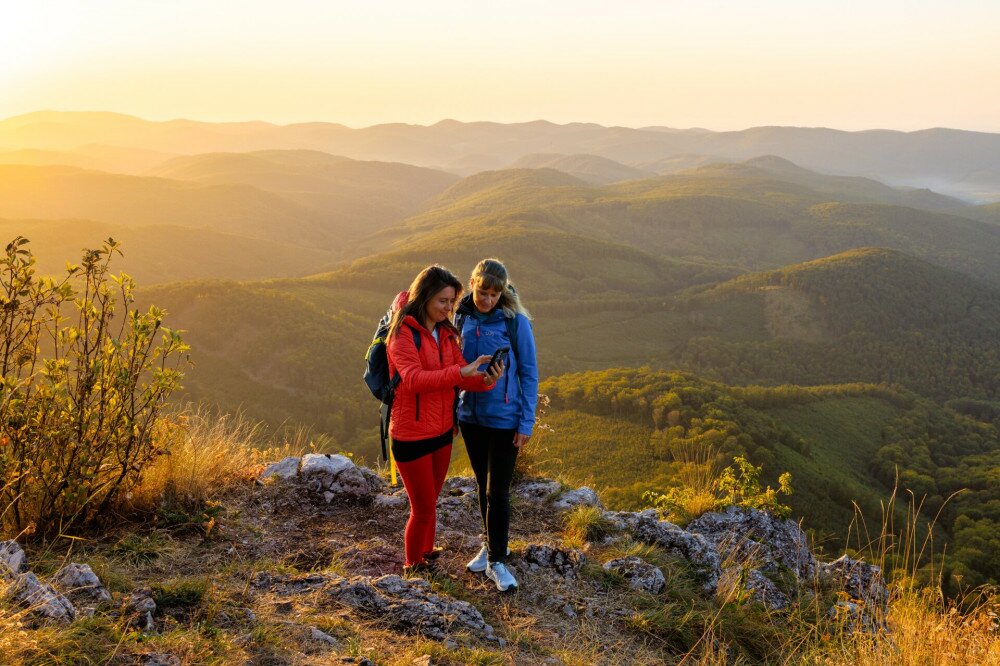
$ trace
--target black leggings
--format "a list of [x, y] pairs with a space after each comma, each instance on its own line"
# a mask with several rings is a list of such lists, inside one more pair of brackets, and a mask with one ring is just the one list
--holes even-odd
[[460, 427], [471, 464], [477, 480], [480, 506], [486, 535], [490, 562], [504, 562], [507, 554], [510, 522], [510, 490], [518, 449], [513, 444], [515, 429], [499, 429], [462, 422]]

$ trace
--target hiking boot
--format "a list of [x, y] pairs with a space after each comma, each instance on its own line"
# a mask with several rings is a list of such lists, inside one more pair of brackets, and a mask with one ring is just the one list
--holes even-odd
[[518, 585], [516, 580], [504, 563], [496, 562], [488, 562], [486, 570], [486, 576], [495, 583], [498, 590], [504, 592], [514, 589], [517, 589]]
[[434, 547], [432, 551], [424, 554], [424, 560], [430, 562], [438, 559], [444, 551], [444, 548], [440, 547]]
[[[471, 572], [478, 573], [486, 571], [488, 563], [488, 546], [484, 543], [483, 546], [474, 558], [468, 562], [467, 569]], [[509, 547], [507, 550], [507, 555], [511, 554]]]
[[412, 565], [404, 566], [403, 569], [403, 573], [405, 577], [424, 577], [440, 573], [440, 569], [435, 562], [430, 562], [423, 560]]

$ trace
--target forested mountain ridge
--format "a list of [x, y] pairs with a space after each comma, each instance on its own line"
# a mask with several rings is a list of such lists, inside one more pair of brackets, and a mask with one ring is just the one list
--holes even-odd
[[[899, 199], [897, 190], [864, 187], [846, 195], [838, 178], [822, 192], [799, 183], [783, 181], [768, 171], [748, 165], [716, 164], [678, 174], [595, 187], [555, 170], [516, 170], [481, 173], [460, 182], [429, 203], [426, 211], [409, 219], [403, 226], [388, 229], [379, 236], [383, 243], [412, 244], [416, 235], [471, 220], [497, 225], [528, 220], [535, 226], [547, 226], [578, 235], [627, 244], [647, 252], [695, 261], [725, 264], [747, 270], [769, 269], [818, 258], [862, 246], [890, 247], [1000, 285], [1000, 227], [963, 217], [888, 204]], [[877, 200], [873, 203], [854, 203], [858, 200]], [[821, 183], [827, 177], [814, 174]]]
[[154, 122], [119, 114], [42, 111], [0, 120], [0, 149], [27, 148], [70, 150], [84, 144], [99, 143], [176, 153], [281, 149], [311, 149], [367, 160], [395, 161], [450, 170], [463, 175], [502, 167], [530, 153], [593, 154], [633, 167], [678, 155], [710, 155], [738, 161], [764, 155], [776, 155], [806, 167], [840, 174], [872, 177], [894, 185], [928, 187], [980, 203], [997, 199], [1000, 189], [1000, 135], [939, 128], [910, 132], [879, 130], [848, 132], [824, 128], [762, 127], [726, 132], [656, 128], [605, 127], [591, 123], [556, 124], [545, 121], [508, 124], [446, 120], [427, 126], [397, 123], [354, 129], [332, 123], [313, 122], [280, 126], [263, 122], [207, 123], [185, 120]]
[[902, 384], [924, 395], [943, 400], [963, 396], [994, 400], [1000, 399], [1000, 352], [995, 331], [1000, 330], [1000, 291], [956, 273], [892, 250], [864, 248], [774, 271], [747, 275], [684, 297], [681, 308], [707, 328], [726, 329], [726, 337], [707, 335], [687, 342], [680, 364], [732, 383], [787, 383], [816, 384], [858, 381]]

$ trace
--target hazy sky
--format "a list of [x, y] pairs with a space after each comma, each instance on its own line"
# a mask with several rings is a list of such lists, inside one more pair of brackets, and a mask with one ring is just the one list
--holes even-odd
[[631, 126], [658, 125], [732, 130], [764, 124], [910, 130], [938, 126], [1000, 132], [1000, 0], [861, 2], [667, 0], [602, 2], [480, 1], [255, 2], [251, 0], [0, 0], [0, 118], [40, 109], [120, 111], [156, 120], [183, 117], [207, 120], [333, 121], [356, 127], [395, 121], [427, 124], [446, 118], [511, 122], [543, 118], [556, 122], [584, 121]]

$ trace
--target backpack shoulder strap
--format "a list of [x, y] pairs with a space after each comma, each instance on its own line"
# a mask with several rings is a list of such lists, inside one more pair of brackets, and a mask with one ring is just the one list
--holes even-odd
[[511, 343], [511, 352], [517, 359], [517, 341], [518, 327], [519, 329], [517, 314], [513, 317], [505, 317], [505, 324], [507, 329], [508, 337]]

